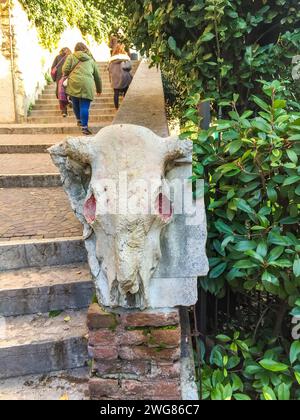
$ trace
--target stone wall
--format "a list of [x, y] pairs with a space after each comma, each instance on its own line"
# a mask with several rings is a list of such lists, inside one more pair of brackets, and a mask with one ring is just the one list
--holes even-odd
[[92, 375], [89, 385], [91, 399], [127, 400], [182, 400], [181, 389], [181, 329], [178, 309], [147, 311], [133, 311], [116, 314], [104, 312], [96, 303], [90, 307], [88, 314], [89, 342], [89, 354], [93, 358]]

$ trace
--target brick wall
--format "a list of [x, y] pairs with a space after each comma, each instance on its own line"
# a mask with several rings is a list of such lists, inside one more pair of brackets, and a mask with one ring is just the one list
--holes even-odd
[[176, 400], [181, 399], [180, 376], [180, 365], [181, 331], [178, 309], [149, 311], [133, 311], [116, 314], [108, 313], [102, 310], [99, 305], [94, 304], [89, 308], [88, 317], [89, 339], [89, 353], [93, 361], [89, 386], [91, 399], [98, 400], [119, 400], [156, 400]]

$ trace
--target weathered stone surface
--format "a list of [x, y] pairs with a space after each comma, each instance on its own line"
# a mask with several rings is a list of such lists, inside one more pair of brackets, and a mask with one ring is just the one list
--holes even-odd
[[168, 381], [164, 380], [150, 381], [122, 380], [121, 385], [122, 392], [126, 394], [143, 396], [145, 399], [149, 398], [154, 399], [152, 398], [156, 396], [165, 397], [177, 397], [174, 399], [181, 399], [180, 385], [178, 381]]
[[91, 378], [89, 382], [89, 390], [91, 399], [101, 399], [104, 397], [110, 397], [114, 395], [119, 395], [119, 393], [120, 389], [118, 380], [112, 379]]
[[179, 327], [178, 327], [174, 329], [162, 329], [152, 330], [151, 333], [151, 337], [153, 341], [154, 344], [157, 345], [169, 347], [175, 347], [180, 346], [181, 340], [181, 331]]
[[118, 321], [117, 315], [105, 311], [97, 304], [92, 304], [89, 308], [87, 316], [87, 322], [88, 328], [92, 330], [101, 328], [108, 329], [113, 329], [117, 327]]
[[160, 310], [156, 311], [154, 310], [150, 310], [139, 312], [126, 312], [121, 315], [121, 320], [122, 324], [126, 327], [157, 327], [177, 325], [179, 324], [179, 313], [177, 309], [168, 309], [164, 310]]
[[116, 360], [118, 357], [118, 348], [115, 346], [111, 345], [110, 347], [104, 346], [94, 346], [96, 347], [89, 346], [88, 348], [88, 352], [90, 357], [96, 360]]
[[180, 356], [180, 349], [176, 348], [175, 349], [155, 348], [150, 348], [147, 346], [142, 346], [130, 347], [122, 346], [119, 350], [119, 357], [124, 360], [157, 360], [162, 361], [160, 360], [174, 361], [179, 360]]
[[[187, 306], [187, 307], [195, 305], [198, 299], [198, 283], [196, 277], [179, 278], [181, 277], [171, 278], [165, 278], [155, 277], [151, 279], [150, 295], [149, 298], [149, 303], [152, 308], [159, 308], [183, 306]], [[164, 296], [163, 300], [160, 296]]]
[[144, 360], [127, 361], [117, 360], [96, 360], [93, 365], [94, 372], [101, 376], [110, 375], [114, 375], [117, 377], [121, 376], [134, 375], [142, 377], [146, 375], [150, 374], [151, 366], [151, 362]]
[[108, 329], [101, 329], [103, 328], [95, 330], [90, 330], [89, 333], [89, 345], [94, 346], [94, 347], [98, 345], [105, 346], [109, 347], [117, 344], [117, 338], [116, 333]]
[[179, 378], [180, 376], [181, 369], [181, 365], [180, 361], [174, 362], [175, 363], [165, 362], [159, 362], [155, 361], [157, 362], [152, 362], [151, 367], [151, 372], [150, 377], [159, 379], [166, 378], [170, 379]]

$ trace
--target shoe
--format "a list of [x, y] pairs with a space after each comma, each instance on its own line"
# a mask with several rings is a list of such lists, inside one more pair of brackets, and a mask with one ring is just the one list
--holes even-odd
[[63, 118], [67, 118], [68, 114], [67, 113], [63, 113], [62, 116]]
[[91, 135], [93, 134], [87, 127], [83, 127], [85, 128], [82, 128], [82, 134], [84, 135], [88, 135], [86, 136]]
[[80, 120], [77, 120], [77, 126], [79, 127], [83, 127], [83, 126]]

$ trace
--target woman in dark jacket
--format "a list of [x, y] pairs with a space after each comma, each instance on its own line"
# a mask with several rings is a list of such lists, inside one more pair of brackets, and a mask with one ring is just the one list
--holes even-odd
[[59, 81], [62, 79], [63, 75], [62, 69], [65, 62], [67, 58], [71, 53], [71, 50], [68, 48], [63, 48], [55, 59], [52, 65], [51, 70], [51, 75], [54, 82], [56, 82], [56, 96], [59, 101], [60, 108], [63, 117], [67, 117], [68, 113], [67, 108], [69, 102], [66, 97], [63, 100], [59, 98]]
[[129, 56], [127, 54], [124, 45], [118, 44], [115, 49], [109, 63], [109, 71], [110, 79], [112, 86], [114, 90], [114, 100], [115, 108], [118, 109], [119, 107], [119, 100], [120, 94], [124, 94], [122, 95], [125, 96], [132, 80], [132, 76], [130, 72], [132, 68]]

